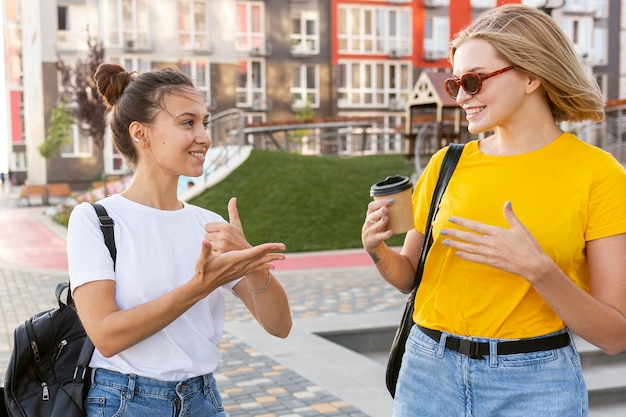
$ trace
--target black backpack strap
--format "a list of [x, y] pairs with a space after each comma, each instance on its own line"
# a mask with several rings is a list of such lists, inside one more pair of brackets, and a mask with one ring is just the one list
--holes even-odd
[[418, 263], [416, 270], [414, 284], [414, 292], [419, 286], [421, 282], [424, 266], [428, 252], [433, 243], [432, 234], [432, 222], [438, 211], [441, 200], [446, 188], [459, 160], [464, 148], [464, 144], [451, 143], [443, 159], [440, 169], [436, 185], [434, 189], [428, 216], [424, 236], [424, 240]]
[[[105, 208], [100, 203], [91, 203], [99, 217], [100, 226], [104, 236], [105, 243], [113, 260], [115, 269], [116, 255], [116, 249], [114, 237], [114, 221], [108, 214]], [[89, 364], [94, 351], [95, 347], [89, 337], [86, 338], [80, 353], [78, 359], [74, 374], [74, 381], [82, 383], [86, 377], [89, 369]]]
[[109, 216], [105, 208], [101, 204], [97, 203], [91, 203], [95, 210], [98, 215], [101, 229], [103, 233], [105, 242], [112, 258], [114, 263], [114, 268], [116, 261], [116, 248], [114, 238], [114, 228], [113, 230], [114, 223], [113, 219]]

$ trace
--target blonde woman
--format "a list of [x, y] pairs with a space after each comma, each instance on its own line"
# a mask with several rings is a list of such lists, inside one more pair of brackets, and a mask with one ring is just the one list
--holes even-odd
[[[444, 83], [447, 91], [464, 110], [470, 133], [489, 132], [484, 139], [467, 143], [433, 222], [434, 240], [415, 301], [414, 326], [408, 339], [394, 399], [393, 417], [436, 416], [588, 416], [588, 400], [579, 357], [571, 338], [572, 331], [612, 355], [626, 349], [626, 170], [611, 155], [560, 129], [558, 121], [603, 120], [603, 100], [597, 85], [587, 75], [567, 37], [547, 14], [531, 7], [511, 4], [487, 11], [452, 40], [450, 55], [454, 75]], [[386, 228], [389, 202], [370, 202], [362, 232], [362, 242], [383, 278], [404, 293], [411, 290], [432, 192], [444, 150], [435, 154], [414, 189], [415, 230], [408, 232], [400, 254], [383, 243], [391, 234]]]

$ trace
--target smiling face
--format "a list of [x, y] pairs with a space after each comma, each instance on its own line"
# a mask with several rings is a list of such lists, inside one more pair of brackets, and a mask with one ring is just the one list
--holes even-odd
[[191, 177], [196, 177], [202, 175], [205, 156], [212, 142], [207, 132], [209, 120], [209, 114], [202, 96], [190, 87], [169, 92], [163, 101], [163, 109], [159, 111], [153, 124], [149, 126], [143, 139], [145, 148], [144, 158], [139, 158], [138, 169], [143, 166], [149, 169], [153, 175], [166, 174], [177, 176], [183, 175]]
[[[513, 69], [485, 79], [479, 92], [473, 95], [469, 94], [461, 88], [456, 99], [457, 103], [465, 110], [468, 123], [468, 130], [474, 134], [484, 132], [498, 126], [502, 126], [514, 121], [526, 95], [522, 75]], [[511, 65], [498, 56], [496, 50], [489, 42], [479, 39], [468, 39], [459, 46], [455, 52], [453, 73], [456, 80], [460, 79], [465, 73], [476, 73], [480, 75], [485, 75], [507, 67]]]

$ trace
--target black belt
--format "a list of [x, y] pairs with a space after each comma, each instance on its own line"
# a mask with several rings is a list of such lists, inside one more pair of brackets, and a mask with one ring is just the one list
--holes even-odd
[[[542, 338], [511, 341], [502, 341], [497, 343], [497, 355], [503, 355], [536, 352], [561, 348], [569, 345], [571, 341], [568, 332], [556, 335]], [[478, 342], [459, 338], [449, 335], [446, 339], [446, 348], [460, 353], [469, 356], [474, 359], [479, 359], [490, 354], [490, 344], [487, 342]], [[421, 331], [435, 341], [439, 342], [442, 336], [442, 332], [425, 328], [418, 325], [417, 326]]]

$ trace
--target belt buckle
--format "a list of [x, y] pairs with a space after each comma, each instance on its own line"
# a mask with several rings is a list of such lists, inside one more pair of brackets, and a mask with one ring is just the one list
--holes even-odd
[[479, 342], [473, 341], [466, 339], [459, 339], [459, 347], [458, 352], [468, 356], [473, 359], [482, 359], [482, 357], [479, 353]]

